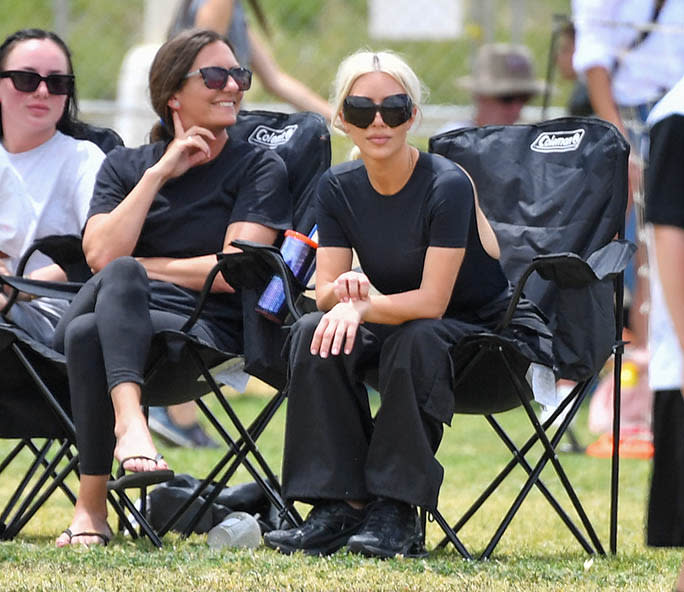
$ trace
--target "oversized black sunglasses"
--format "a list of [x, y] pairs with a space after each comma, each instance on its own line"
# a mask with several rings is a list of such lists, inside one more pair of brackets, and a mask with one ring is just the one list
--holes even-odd
[[394, 128], [406, 122], [411, 118], [413, 104], [411, 98], [406, 94], [396, 94], [387, 97], [379, 104], [374, 103], [369, 97], [349, 95], [344, 99], [343, 112], [345, 120], [356, 127], [367, 128], [373, 121], [377, 112], [380, 112], [383, 121], [390, 127]]
[[241, 67], [233, 67], [229, 69], [216, 66], [205, 67], [188, 73], [184, 78], [188, 78], [197, 75], [201, 75], [206, 87], [213, 90], [222, 90], [225, 86], [230, 76], [237, 84], [239, 90], [244, 91], [249, 89], [251, 85], [252, 73], [249, 69]]
[[500, 95], [496, 97], [497, 100], [505, 104], [520, 103], [526, 103], [533, 97], [529, 94], [519, 93], [521, 94]]
[[67, 74], [50, 74], [47, 76], [42, 76], [36, 72], [16, 70], [0, 71], [0, 78], [10, 78], [16, 90], [22, 92], [34, 92], [43, 80], [46, 84], [49, 94], [58, 95], [68, 95], [73, 92], [74, 84], [74, 76]]

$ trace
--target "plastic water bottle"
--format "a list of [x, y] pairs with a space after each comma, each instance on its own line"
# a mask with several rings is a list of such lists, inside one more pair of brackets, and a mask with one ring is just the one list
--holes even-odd
[[[312, 238], [317, 229], [315, 225], [308, 236], [292, 230], [287, 230], [280, 250], [284, 260], [292, 271], [301, 288], [306, 285], [313, 274], [315, 267], [315, 260], [317, 244]], [[282, 324], [288, 313], [282, 279], [278, 276], [273, 276], [261, 296], [255, 309], [259, 313], [270, 320], [278, 324]]]
[[222, 522], [212, 528], [207, 535], [207, 543], [213, 549], [218, 549], [224, 547], [232, 547], [255, 548], [259, 546], [261, 542], [261, 530], [258, 521], [251, 514], [244, 512], [232, 512]]

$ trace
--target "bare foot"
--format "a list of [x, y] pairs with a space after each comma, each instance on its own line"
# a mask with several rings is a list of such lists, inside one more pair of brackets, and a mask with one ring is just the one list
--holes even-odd
[[56, 540], [56, 547], [79, 546], [89, 547], [89, 546], [105, 544], [114, 536], [106, 520], [96, 518], [84, 513], [80, 514], [76, 514], [69, 528], [62, 532]]
[[[120, 462], [126, 458], [123, 468], [129, 471], [140, 472], [169, 469], [168, 465], [164, 459], [154, 460], [157, 455], [157, 451], [144, 418], [141, 413], [140, 418], [132, 418], [125, 427], [117, 427], [116, 431], [117, 441], [114, 453], [115, 458]], [[130, 457], [148, 457], [146, 458], [128, 458]]]

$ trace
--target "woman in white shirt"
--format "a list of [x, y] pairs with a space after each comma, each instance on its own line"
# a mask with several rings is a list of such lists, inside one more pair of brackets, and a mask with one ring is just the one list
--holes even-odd
[[[0, 235], [0, 274], [14, 273], [20, 255], [34, 240], [52, 234], [80, 234], [84, 223], [97, 172], [104, 157], [102, 150], [92, 142], [71, 137], [82, 135], [85, 125], [76, 119], [77, 106], [73, 70], [69, 49], [56, 34], [39, 29], [23, 29], [7, 37], [0, 47], [0, 177], [13, 179], [13, 183], [0, 186], [0, 206], [2, 213], [2, 231]], [[66, 307], [66, 302], [53, 299], [40, 299], [32, 301], [18, 301], [5, 316], [41, 342], [49, 344], [57, 321]], [[32, 277], [55, 281], [66, 280], [64, 272], [45, 255], [37, 254], [30, 259], [26, 270]], [[0, 309], [5, 306], [6, 296], [0, 293]]]

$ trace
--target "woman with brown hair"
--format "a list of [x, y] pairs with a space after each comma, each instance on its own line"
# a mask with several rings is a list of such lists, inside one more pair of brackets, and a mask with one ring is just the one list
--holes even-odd
[[[183, 0], [171, 28], [171, 36], [186, 28], [196, 27], [210, 29], [226, 35], [234, 47], [239, 61], [254, 71], [267, 92], [282, 99], [300, 110], [318, 112], [330, 121], [331, 111], [327, 101], [302, 82], [284, 71], [280, 66], [265, 41], [248, 25], [242, 0]], [[248, 0], [263, 31], [268, 33], [267, 21], [259, 2], [255, 0]]]
[[[162, 329], [179, 329], [187, 319], [218, 251], [232, 251], [231, 240], [243, 239], [272, 244], [279, 230], [289, 227], [291, 215], [285, 165], [276, 155], [230, 139], [227, 128], [235, 123], [243, 94], [250, 86], [251, 72], [239, 65], [226, 39], [211, 31], [191, 29], [161, 46], [151, 67], [149, 83], [152, 105], [161, 120], [151, 132], [152, 143], [135, 149], [117, 149], [108, 155], [98, 177], [83, 237], [84, 253], [96, 275], [81, 289], [57, 328], [56, 346], [65, 351], [80, 460], [80, 491], [71, 525], [57, 538], [56, 545], [107, 543], [112, 534], [107, 523], [106, 491], [113, 457], [119, 461], [119, 473], [113, 488], [134, 487], [167, 480], [173, 475], [153, 444], [141, 407], [141, 387], [152, 335]], [[242, 351], [240, 298], [224, 279], [217, 276], [203, 312], [192, 331], [200, 339], [232, 352]]]

